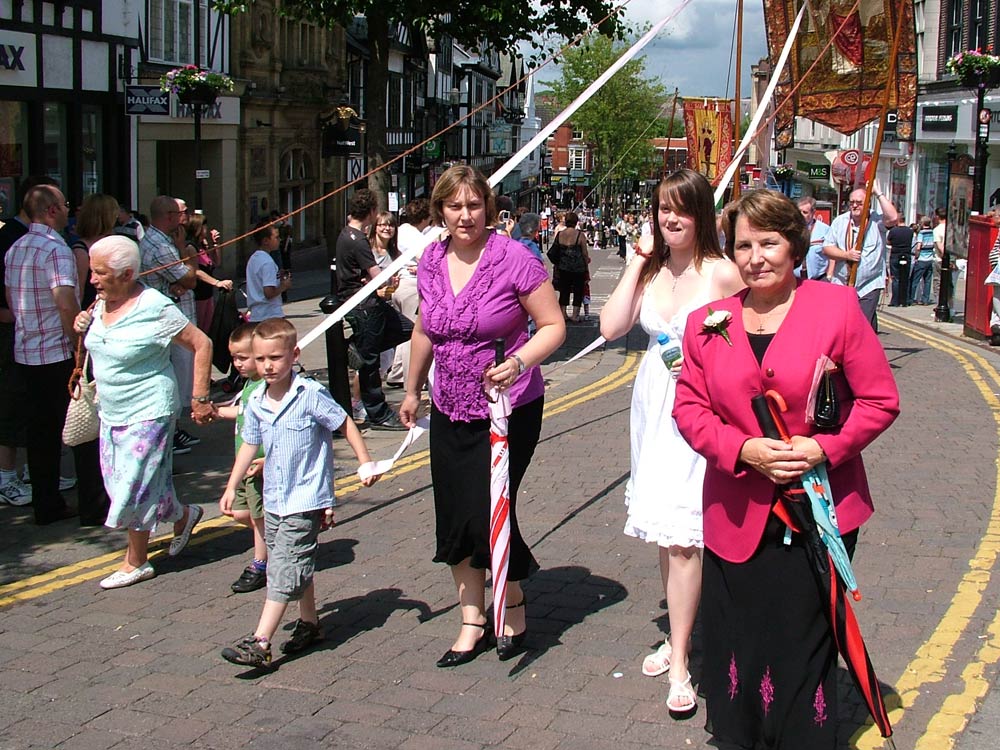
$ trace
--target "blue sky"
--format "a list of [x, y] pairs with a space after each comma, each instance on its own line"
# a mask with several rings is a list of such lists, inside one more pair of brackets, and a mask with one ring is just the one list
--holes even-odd
[[[660, 78], [669, 91], [678, 86], [682, 96], [727, 96], [732, 96], [734, 85], [730, 64], [736, 0], [692, 0], [644, 50], [647, 75]], [[743, 57], [741, 95], [748, 96], [750, 82], [749, 67], [767, 53], [762, 0], [744, 0]], [[677, 0], [633, 0], [626, 8], [626, 20], [634, 26], [651, 25], [663, 19], [681, 4]], [[550, 79], [557, 76], [556, 68], [545, 72], [542, 77]]]

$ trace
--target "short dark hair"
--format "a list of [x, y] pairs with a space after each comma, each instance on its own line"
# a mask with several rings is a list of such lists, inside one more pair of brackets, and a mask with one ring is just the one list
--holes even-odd
[[29, 190], [24, 199], [22, 207], [25, 213], [32, 221], [43, 218], [50, 207], [59, 203], [58, 186], [47, 185], [38, 185]]
[[577, 226], [579, 219], [578, 215], [573, 211], [567, 211], [564, 216], [563, 220], [567, 228], [572, 228]]
[[349, 201], [348, 206], [348, 213], [351, 218], [357, 220], [363, 220], [369, 217], [373, 210], [378, 209], [378, 199], [374, 192], [366, 188], [362, 188], [354, 192]]
[[406, 223], [414, 225], [418, 224], [430, 218], [430, 202], [425, 198], [417, 198], [406, 204], [403, 217]]
[[277, 225], [271, 220], [265, 219], [260, 221], [259, 221], [255, 228], [253, 235], [254, 241], [259, 245], [261, 244], [271, 236], [272, 230], [277, 231], [278, 229]]
[[935, 210], [935, 214], [938, 219], [945, 220], [947, 219], [947, 209], [943, 207], [940, 207]]
[[228, 341], [231, 345], [246, 343], [250, 342], [254, 333], [258, 323], [254, 322], [247, 322], [236, 327], [230, 334]]
[[727, 205], [723, 210], [723, 226], [726, 239], [725, 253], [730, 259], [734, 259], [736, 238], [735, 228], [738, 218], [743, 215], [752, 228], [762, 231], [777, 232], [790, 243], [793, 262], [797, 265], [805, 256], [809, 248], [810, 240], [810, 233], [804, 218], [795, 203], [779, 192], [765, 189], [757, 189], [746, 192], [738, 199]]

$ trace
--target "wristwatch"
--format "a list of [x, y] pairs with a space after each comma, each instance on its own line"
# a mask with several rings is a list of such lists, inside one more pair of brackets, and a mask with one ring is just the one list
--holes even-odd
[[192, 401], [203, 404], [210, 403], [211, 399], [210, 395], [205, 395], [203, 396], [192, 396]]

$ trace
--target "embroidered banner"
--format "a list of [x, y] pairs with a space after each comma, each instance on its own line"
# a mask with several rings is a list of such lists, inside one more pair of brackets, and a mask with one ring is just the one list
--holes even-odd
[[688, 144], [688, 167], [702, 174], [711, 182], [725, 171], [732, 159], [734, 130], [732, 116], [732, 100], [704, 99], [683, 99], [684, 121]]
[[[805, 117], [848, 136], [879, 116], [887, 83], [892, 42], [890, 25], [901, 33], [897, 69], [889, 106], [898, 112], [896, 138], [902, 141], [912, 141], [916, 132], [914, 127], [917, 79], [913, 0], [860, 0], [856, 8], [853, 0], [814, 0], [808, 8], [804, 29], [800, 32], [788, 65], [779, 82], [776, 102], [784, 102], [794, 85], [798, 83], [837, 30], [841, 28], [830, 49], [789, 103], [782, 107], [775, 120], [776, 148], [787, 148], [793, 144], [795, 115]], [[798, 0], [763, 0], [770, 58], [775, 61], [784, 44], [799, 6]]]

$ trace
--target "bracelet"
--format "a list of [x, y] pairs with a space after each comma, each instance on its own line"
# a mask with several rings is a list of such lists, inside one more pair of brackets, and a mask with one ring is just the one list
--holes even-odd
[[635, 249], [635, 255], [639, 256], [646, 259], [651, 259], [653, 255], [652, 253], [648, 253], [641, 251], [637, 246]]
[[516, 361], [518, 368], [518, 375], [521, 375], [526, 370], [526, 366], [524, 362], [520, 356], [516, 354], [512, 354], [509, 358], [513, 359]]
[[192, 396], [192, 401], [198, 403], [205, 404], [210, 403], [211, 399], [210, 395], [206, 395], [202, 396]]

